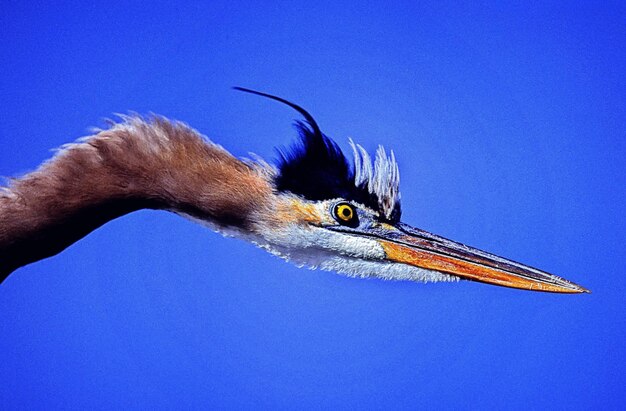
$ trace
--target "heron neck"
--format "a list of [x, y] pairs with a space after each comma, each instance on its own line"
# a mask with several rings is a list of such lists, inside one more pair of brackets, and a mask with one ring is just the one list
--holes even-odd
[[207, 141], [192, 129], [181, 124], [158, 119], [149, 122], [138, 118], [130, 118], [124, 122], [74, 144], [65, 146], [54, 158], [45, 163], [37, 170], [14, 181], [9, 188], [0, 189], [0, 282], [18, 267], [55, 255], [110, 220], [140, 209], [163, 209], [178, 212], [225, 226], [245, 227], [253, 210], [263, 206], [259, 202], [264, 192], [271, 189], [259, 170], [237, 159], [220, 147]]

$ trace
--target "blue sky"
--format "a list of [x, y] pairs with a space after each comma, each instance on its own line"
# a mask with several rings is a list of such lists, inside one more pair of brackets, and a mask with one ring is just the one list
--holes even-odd
[[624, 404], [626, 349], [625, 284], [626, 98], [626, 8], [619, 2], [517, 2], [458, 6], [453, 2], [372, 4], [288, 2], [265, 5], [230, 2], [163, 2], [150, 5], [82, 2], [49, 5], [25, 2], [3, 2], [0, 13], [0, 176], [20, 176], [51, 156], [50, 150], [84, 135], [114, 113], [156, 113], [185, 121], [240, 157], [252, 152], [270, 160], [296, 137], [291, 123], [298, 116], [284, 106], [230, 90], [235, 84], [277, 94], [306, 107], [345, 151], [349, 136], [373, 151], [379, 143], [394, 150], [400, 163], [404, 222], [555, 273], [592, 289], [591, 295], [556, 295], [518, 291], [475, 283], [423, 284], [350, 279], [331, 273], [298, 269], [240, 240], [226, 239], [167, 212], [141, 211], [111, 222], [57, 256], [16, 271], [0, 288], [0, 403], [6, 409], [169, 409], [173, 408], [270, 409], [560, 408], [565, 409], [618, 408]]

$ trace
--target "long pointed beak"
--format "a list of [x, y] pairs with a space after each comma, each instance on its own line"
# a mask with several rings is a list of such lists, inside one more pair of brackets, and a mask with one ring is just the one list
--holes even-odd
[[554, 275], [444, 238], [416, 228], [401, 223], [395, 226], [373, 229], [372, 233], [378, 240], [385, 252], [388, 260], [449, 274], [465, 279], [508, 287], [537, 291], [561, 293], [589, 293], [590, 291], [574, 283]]

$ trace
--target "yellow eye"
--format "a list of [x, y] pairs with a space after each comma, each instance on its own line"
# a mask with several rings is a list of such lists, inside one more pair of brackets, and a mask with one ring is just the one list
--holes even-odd
[[334, 215], [338, 222], [343, 223], [349, 223], [354, 221], [356, 217], [356, 213], [354, 207], [347, 203], [337, 203], [334, 208]]

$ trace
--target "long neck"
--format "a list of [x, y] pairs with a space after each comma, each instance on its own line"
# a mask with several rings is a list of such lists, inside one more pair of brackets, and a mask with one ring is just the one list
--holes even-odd
[[260, 167], [252, 166], [237, 159], [220, 147], [205, 140], [193, 130], [179, 123], [173, 123], [163, 119], [147, 121], [137, 118], [131, 118], [97, 134], [65, 147], [52, 159], [45, 163], [37, 170], [12, 182], [11, 186], [0, 190], [0, 282], [17, 268], [56, 254], [110, 220], [141, 208], [164, 209], [185, 214], [220, 225], [249, 229], [255, 213], [268, 208], [267, 199], [272, 189], [265, 172]]

